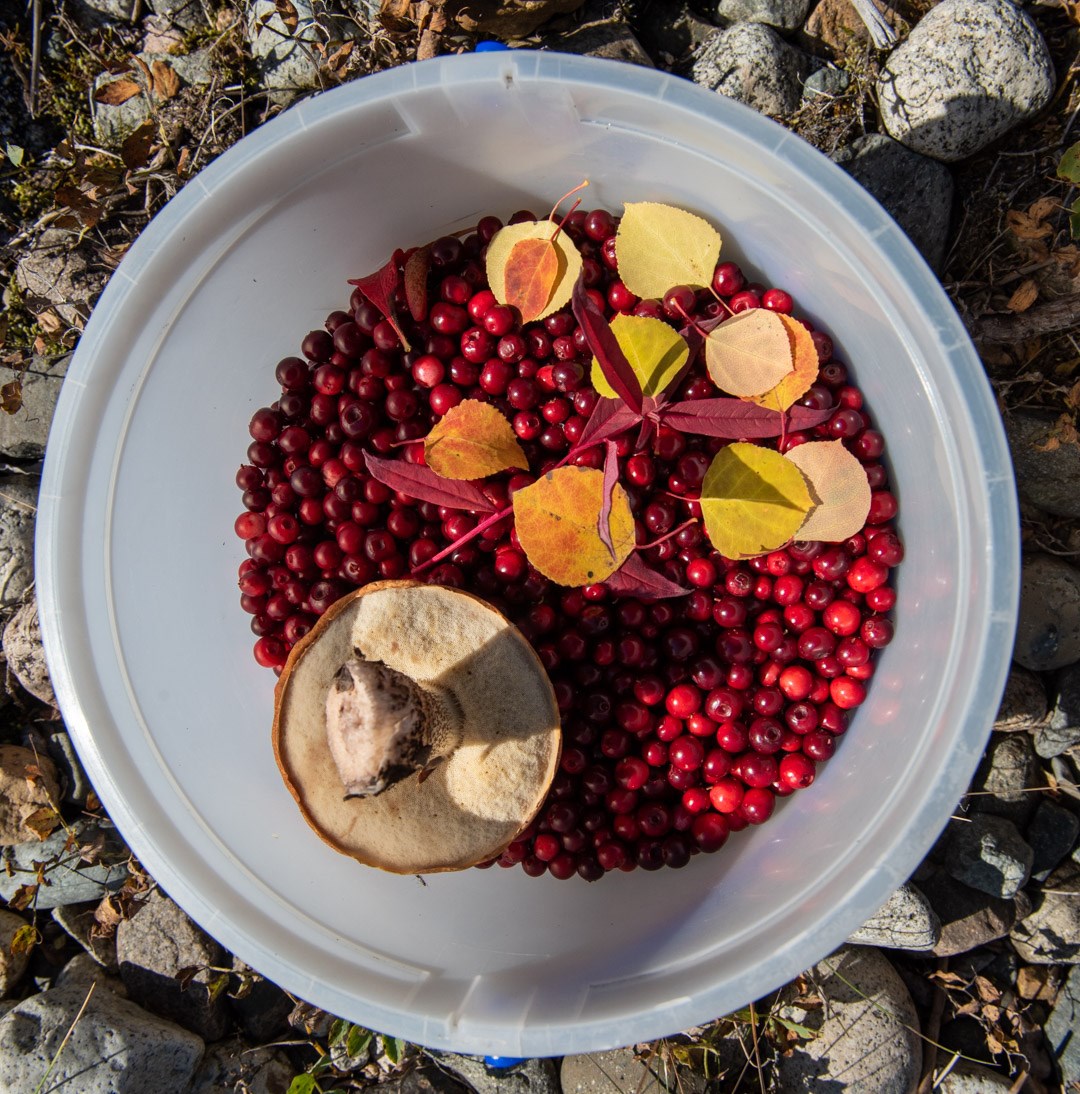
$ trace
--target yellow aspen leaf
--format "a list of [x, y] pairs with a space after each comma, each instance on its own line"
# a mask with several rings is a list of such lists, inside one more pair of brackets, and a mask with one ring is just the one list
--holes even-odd
[[687, 211], [660, 203], [626, 203], [616, 236], [616, 253], [620, 278], [631, 292], [642, 298], [661, 298], [673, 286], [707, 287], [711, 282], [721, 247], [721, 236], [707, 221]]
[[[610, 323], [611, 330], [639, 381], [644, 395], [655, 396], [664, 391], [685, 365], [689, 354], [689, 346], [679, 333], [662, 320], [648, 317], [619, 314]], [[591, 369], [591, 383], [599, 395], [609, 398], [618, 398], [617, 394], [607, 381], [595, 357]]]
[[744, 398], [762, 395], [773, 390], [792, 372], [794, 367], [791, 337], [781, 315], [766, 309], [754, 308], [736, 314], [710, 331], [705, 342], [706, 367], [709, 375], [719, 388], [733, 395]]
[[858, 533], [866, 522], [871, 500], [871, 490], [863, 465], [839, 440], [810, 442], [797, 446], [786, 453], [786, 458], [797, 466], [809, 484], [815, 503], [797, 534], [798, 539], [831, 542], [840, 542]]
[[627, 494], [619, 484], [614, 485], [609, 516], [612, 550], [599, 538], [598, 523], [603, 506], [604, 474], [598, 469], [567, 466], [549, 472], [533, 484], [516, 491], [513, 499], [515, 528], [522, 548], [532, 565], [549, 579], [563, 585], [574, 586], [602, 582], [621, 566], [635, 548], [635, 527]]
[[536, 238], [521, 239], [512, 247], [503, 271], [506, 303], [518, 309], [523, 323], [531, 322], [543, 315], [559, 274], [559, 256], [555, 245], [550, 239]]
[[443, 478], [472, 480], [483, 478], [509, 468], [527, 468], [527, 459], [508, 420], [493, 406], [474, 399], [464, 401], [449, 411], [434, 427], [424, 440], [425, 464]]
[[779, 549], [798, 531], [813, 503], [804, 474], [789, 459], [774, 450], [748, 443], [738, 442], [727, 446], [717, 453], [702, 482], [700, 502], [705, 529], [710, 540], [721, 554], [732, 559], [749, 558]]
[[485, 262], [487, 277], [492, 291], [501, 304], [514, 303], [508, 298], [507, 279], [507, 268], [516, 245], [525, 240], [544, 240], [550, 243], [556, 255], [557, 269], [548, 298], [541, 311], [533, 316], [533, 320], [541, 319], [570, 303], [573, 287], [582, 269], [582, 258], [577, 249], [563, 232], [556, 233], [558, 227], [549, 220], [539, 221], [523, 221], [500, 229], [492, 238], [488, 246]]
[[770, 409], [785, 411], [807, 392], [819, 375], [819, 356], [809, 331], [798, 321], [787, 315], [777, 313], [788, 332], [791, 349], [792, 370], [776, 387], [762, 395], [751, 397], [751, 401]]

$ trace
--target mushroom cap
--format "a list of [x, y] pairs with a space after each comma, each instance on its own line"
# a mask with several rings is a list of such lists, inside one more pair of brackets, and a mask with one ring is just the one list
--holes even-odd
[[[552, 686], [536, 654], [517, 628], [488, 603], [461, 590], [409, 581], [371, 583], [336, 602], [292, 649], [276, 688], [273, 746], [283, 778], [309, 824], [333, 848], [362, 862], [394, 873], [409, 874], [462, 869], [494, 858], [528, 826], [542, 804], [558, 765], [561, 742], [560, 720]], [[345, 799], [342, 783], [326, 741], [325, 698], [340, 665], [357, 654], [368, 660], [378, 660], [423, 684], [433, 684], [450, 692], [461, 707], [463, 736], [460, 746], [423, 780], [411, 775], [374, 797]]]

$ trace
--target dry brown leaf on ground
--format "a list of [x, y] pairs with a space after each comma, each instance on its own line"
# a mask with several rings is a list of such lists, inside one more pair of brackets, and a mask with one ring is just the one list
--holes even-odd
[[275, 6], [277, 13], [281, 17], [286, 29], [290, 34], [294, 33], [297, 28], [299, 19], [298, 12], [294, 4], [289, 0], [275, 0]]
[[134, 80], [127, 77], [122, 77], [98, 88], [94, 93], [94, 100], [101, 104], [115, 106], [121, 105], [142, 92], [141, 86]]
[[174, 68], [165, 62], [155, 60], [152, 65], [152, 90], [164, 101], [172, 98], [180, 91], [180, 81]]
[[46, 309], [35, 316], [37, 323], [45, 333], [50, 334], [58, 333], [62, 327], [62, 323], [58, 315], [51, 309]]
[[1006, 306], [1009, 311], [1016, 313], [1026, 311], [1037, 300], [1039, 293], [1038, 285], [1034, 279], [1028, 278], [1023, 281], [1013, 293]]
[[1053, 229], [1041, 219], [1019, 210], [1010, 210], [1006, 215], [1006, 223], [1014, 236], [1022, 240], [1030, 240], [1041, 239], [1052, 234]]
[[1047, 441], [1043, 444], [1037, 444], [1033, 446], [1037, 451], [1050, 452], [1060, 448], [1062, 444], [1076, 445], [1080, 443], [1080, 432], [1078, 432], [1072, 416], [1066, 413], [1061, 415], [1050, 431]]
[[121, 157], [124, 164], [130, 171], [145, 166], [149, 161], [155, 139], [157, 135], [157, 128], [153, 122], [146, 121], [130, 134], [124, 141], [121, 147]]

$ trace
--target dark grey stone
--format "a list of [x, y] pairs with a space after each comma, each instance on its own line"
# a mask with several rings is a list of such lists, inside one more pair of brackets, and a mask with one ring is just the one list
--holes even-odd
[[686, 0], [676, 3], [650, 3], [634, 20], [642, 46], [654, 57], [666, 56], [673, 62], [679, 62], [695, 54], [700, 47], [717, 29], [716, 25], [701, 17]]
[[256, 973], [234, 956], [232, 964], [234, 972], [233, 983], [228, 1000], [228, 1005], [233, 1017], [248, 1036], [258, 1042], [269, 1042], [288, 1028], [288, 1020], [294, 1006], [292, 998], [273, 982]]
[[914, 885], [906, 882], [893, 894], [882, 908], [848, 938], [847, 943], [917, 951], [929, 950], [940, 940], [941, 925], [925, 895]]
[[194, 1077], [189, 1094], [282, 1094], [286, 1094], [296, 1070], [282, 1051], [271, 1047], [250, 1047], [237, 1040], [228, 1040], [209, 1047]]
[[805, 19], [810, 6], [809, 0], [719, 0], [716, 12], [719, 21], [726, 24], [747, 22], [765, 24], [783, 31], [793, 31], [799, 28]]
[[1022, 959], [1031, 964], [1080, 964], [1080, 865], [1069, 859], [1044, 881], [1034, 899], [1032, 911], [1015, 925], [1010, 935], [1012, 943]]
[[1028, 557], [1022, 565], [1019, 615], [1013, 658], [1026, 668], [1039, 672], [1050, 671], [1080, 661], [1080, 571], [1064, 560], [1055, 556], [1035, 554]]
[[1080, 1081], [1080, 965], [1076, 965], [1070, 971], [1044, 1027], [1045, 1038], [1061, 1071], [1062, 1081], [1065, 1087]]
[[939, 269], [945, 255], [948, 240], [954, 187], [950, 170], [943, 164], [912, 151], [884, 134], [871, 134], [857, 138], [835, 155], [834, 159], [874, 197], [896, 221], [934, 269]]
[[52, 917], [70, 937], [80, 944], [91, 958], [108, 971], [115, 973], [118, 971], [115, 937], [115, 933], [102, 933], [94, 928], [99, 927], [95, 914], [99, 904], [98, 900], [61, 906], [52, 909]]
[[828, 65], [824, 65], [810, 74], [806, 79], [803, 88], [803, 102], [806, 103], [823, 98], [831, 99], [843, 94], [850, 87], [851, 79], [846, 71]]
[[1033, 791], [1045, 784], [1031, 738], [1027, 733], [994, 735], [971, 785], [971, 793], [967, 799], [972, 813], [986, 813], [1006, 818], [1021, 828], [1032, 818], [1038, 802], [1037, 795]]
[[1048, 707], [1046, 689], [1039, 675], [1015, 664], [1010, 669], [1001, 703], [994, 724], [994, 730], [1000, 732], [1034, 731], [1046, 718]]
[[468, 1085], [478, 1094], [561, 1094], [558, 1074], [555, 1062], [550, 1059], [528, 1059], [510, 1069], [492, 1069], [487, 1066], [482, 1057], [470, 1056], [447, 1052], [430, 1052], [430, 1056], [434, 1059], [439, 1067], [449, 1072]]
[[1056, 692], [1053, 705], [1048, 717], [1035, 732], [1035, 750], [1042, 757], [1049, 758], [1060, 754], [1080, 743], [1080, 663], [1064, 667], [1056, 676]]
[[932, 952], [937, 956], [944, 957], [965, 953], [1008, 935], [1018, 918], [1030, 911], [1030, 905], [1022, 891], [1010, 900], [995, 897], [960, 883], [943, 871], [936, 871], [921, 879], [919, 885], [941, 922], [941, 935]]
[[1052, 444], [1052, 431], [1060, 418], [1057, 414], [1033, 410], [1015, 410], [1005, 415], [1004, 422], [1019, 493], [1029, 502], [1046, 513], [1071, 519], [1080, 518], [1080, 444]]
[[1058, 866], [1073, 849], [1080, 834], [1080, 820], [1074, 812], [1043, 797], [1027, 829], [1026, 837], [1034, 852], [1032, 874], [1036, 877], [1047, 874]]
[[36, 313], [51, 307], [63, 323], [74, 328], [80, 328], [88, 318], [93, 304], [106, 283], [106, 274], [92, 267], [79, 243], [78, 233], [61, 228], [47, 228], [29, 245], [22, 248], [15, 272], [15, 286], [27, 307]]
[[945, 863], [947, 872], [959, 882], [997, 897], [1008, 899], [1026, 884], [1031, 872], [1033, 852], [1011, 821], [990, 814], [974, 813], [968, 823], [952, 822]]
[[0, 621], [5, 622], [16, 611], [33, 583], [34, 573], [34, 538], [39, 480], [33, 475], [0, 476]]

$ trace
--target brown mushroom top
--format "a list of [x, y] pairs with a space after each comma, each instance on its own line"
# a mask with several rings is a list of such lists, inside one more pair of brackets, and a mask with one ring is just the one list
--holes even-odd
[[[309, 823], [334, 848], [365, 863], [400, 874], [462, 869], [494, 857], [526, 827], [541, 806], [557, 767], [560, 744], [559, 717], [550, 682], [531, 646], [514, 626], [485, 601], [459, 590], [410, 582], [385, 582], [368, 585], [335, 604], [294, 648], [278, 683], [273, 734], [275, 754], [287, 785]], [[419, 683], [449, 692], [461, 712], [461, 742], [451, 755], [422, 780], [414, 774], [373, 797], [347, 799], [326, 739], [326, 697], [342, 664], [356, 657], [383, 663]]]

